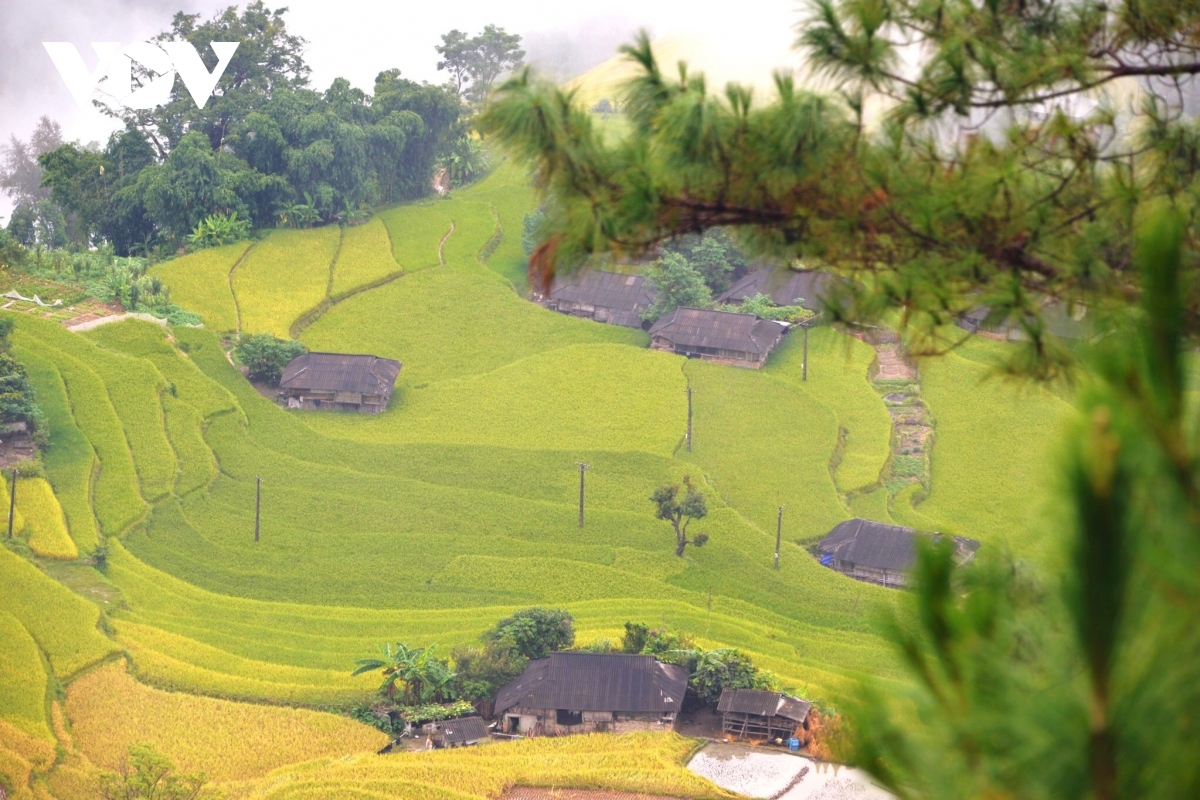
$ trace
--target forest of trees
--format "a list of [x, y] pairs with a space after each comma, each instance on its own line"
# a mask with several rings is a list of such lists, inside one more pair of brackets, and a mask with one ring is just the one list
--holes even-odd
[[402, 78], [397, 69], [380, 72], [369, 94], [339, 78], [323, 91], [310, 86], [303, 39], [288, 32], [284, 9], [271, 10], [256, 0], [240, 10], [233, 6], [207, 20], [181, 12], [154, 41], [190, 41], [212, 69], [216, 56], [207, 46], [212, 40], [241, 42], [210, 100], [200, 110], [178, 80], [168, 103], [148, 111], [102, 107], [123, 124], [101, 148], [63, 142], [58, 125], [44, 119], [27, 142], [13, 137], [0, 164], [0, 187], [15, 203], [8, 230], [21, 244], [48, 247], [109, 243], [119, 255], [175, 249], [209, 215], [234, 215], [258, 228], [284, 224], [303, 226], [332, 221], [371, 206], [425, 195], [440, 158], [461, 150], [467, 135], [462, 101], [451, 87], [423, 84]]

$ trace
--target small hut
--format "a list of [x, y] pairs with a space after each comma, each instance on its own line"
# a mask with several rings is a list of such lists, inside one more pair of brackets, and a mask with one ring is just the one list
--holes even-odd
[[474, 745], [489, 739], [490, 734], [484, 721], [479, 716], [470, 716], [440, 723], [440, 734], [442, 746], [447, 747], [456, 747]]
[[811, 311], [818, 312], [822, 311], [822, 302], [834, 279], [832, 274], [811, 270], [777, 269], [756, 269], [734, 281], [727, 290], [716, 298], [718, 303], [737, 305], [757, 295], [765, 295], [771, 298], [773, 304], [779, 306], [801, 306]]
[[769, 354], [780, 341], [789, 327], [786, 323], [764, 320], [754, 315], [706, 309], [680, 307], [660, 318], [649, 330], [652, 348], [729, 365], [756, 368], [762, 367]]
[[401, 362], [372, 355], [364, 355], [312, 352], [301, 355], [291, 360], [284, 370], [279, 384], [279, 395], [289, 408], [322, 409], [376, 413], [385, 410], [402, 366]]
[[[918, 537], [940, 538], [940, 534], [920, 532], [909, 528], [856, 518], [837, 524], [819, 544], [820, 563], [856, 579], [894, 588], [907, 586], [910, 571], [915, 561]], [[973, 559], [980, 545], [978, 541], [956, 536], [950, 538], [955, 546], [954, 561], [961, 566]]]
[[722, 691], [717, 708], [722, 717], [722, 730], [724, 734], [744, 738], [789, 738], [805, 725], [812, 705], [807, 701], [777, 692], [727, 688]]
[[653, 304], [656, 294], [643, 275], [624, 274], [595, 270], [587, 270], [564, 279], [556, 278], [549, 292], [545, 294], [534, 292], [534, 299], [548, 309], [601, 322], [635, 328], [643, 327], [642, 313]]

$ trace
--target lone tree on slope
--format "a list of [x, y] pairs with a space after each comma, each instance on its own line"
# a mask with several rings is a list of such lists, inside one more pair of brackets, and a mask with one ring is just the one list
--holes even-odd
[[[707, 506], [704, 496], [696, 489], [689, 476], [684, 476], [682, 488], [679, 484], [664, 485], [655, 490], [649, 499], [657, 505], [657, 518], [671, 522], [676, 536], [676, 555], [681, 558], [688, 543], [700, 547], [707, 543], [709, 536], [705, 533], [699, 533], [689, 539], [686, 534], [691, 521], [701, 519], [707, 516]], [[684, 493], [680, 498], [681, 489]]]

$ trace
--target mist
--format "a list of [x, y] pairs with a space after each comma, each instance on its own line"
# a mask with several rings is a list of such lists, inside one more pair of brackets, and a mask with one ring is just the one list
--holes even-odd
[[[447, 73], [437, 71], [435, 48], [442, 34], [454, 28], [475, 34], [490, 22], [523, 36], [528, 63], [556, 80], [568, 80], [610, 57], [642, 27], [658, 35], [693, 33], [720, 41], [729, 54], [759, 60], [768, 52], [779, 61], [786, 59], [790, 28], [796, 22], [797, 6], [792, 0], [757, 4], [730, 15], [728, 5], [710, 8], [681, 0], [610, 0], [600, 3], [566, 4], [544, 0], [525, 0], [498, 4], [491, 0], [461, 0], [447, 4], [369, 0], [277, 0], [287, 6], [289, 30], [309, 41], [305, 52], [314, 88], [325, 89], [334, 78], [343, 77], [362, 89], [370, 90], [379, 71], [398, 67], [405, 78], [441, 84]], [[6, 0], [0, 37], [0, 143], [13, 135], [26, 140], [42, 114], [60, 123], [66, 140], [104, 143], [117, 122], [93, 109], [78, 109], [41, 44], [45, 41], [72, 41], [90, 67], [94, 58], [90, 41], [118, 41], [124, 44], [147, 39], [168, 28], [175, 12], [199, 13], [205, 18], [232, 4], [226, 0]], [[0, 194], [0, 225], [12, 210], [8, 199]]]

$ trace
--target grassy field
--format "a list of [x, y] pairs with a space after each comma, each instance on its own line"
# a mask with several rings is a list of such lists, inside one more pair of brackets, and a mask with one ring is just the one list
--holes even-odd
[[[0, 668], [0, 770], [15, 791], [40, 774], [53, 795], [70, 798], [98, 766], [114, 766], [135, 735], [154, 741], [184, 765], [216, 775], [231, 797], [345, 797], [415, 796], [431, 785], [463, 797], [490, 796], [506, 782], [542, 780], [703, 796], [715, 792], [680, 769], [684, 740], [604, 738], [498, 746], [469, 754], [380, 759], [352, 754], [376, 747], [379, 736], [338, 716], [276, 707], [346, 705], [370, 694], [374, 676], [350, 677], [353, 663], [387, 640], [448, 646], [469, 641], [514, 609], [537, 604], [571, 610], [582, 642], [620, 638], [626, 620], [678, 628], [706, 647], [737, 646], [799, 694], [837, 705], [864, 675], [899, 681], [901, 662], [873, 626], [880, 608], [908, 614], [908, 595], [856, 582], [820, 566], [802, 546], [853, 515], [964, 533], [1038, 561], [1048, 542], [1034, 524], [1047, 450], [1068, 406], [1052, 395], [983, 382], [990, 343], [922, 366], [922, 393], [936, 422], [930, 497], [913, 507], [915, 485], [890, 500], [876, 484], [889, 455], [890, 417], [868, 378], [872, 348], [826, 327], [811, 331], [808, 381], [801, 380], [801, 336], [791, 334], [762, 371], [742, 370], [650, 351], [645, 333], [552, 313], [526, 301], [520, 225], [534, 198], [521, 171], [504, 162], [488, 178], [442, 199], [387, 208], [365, 226], [273, 232], [260, 242], [188, 256], [158, 267], [177, 301], [206, 315], [207, 330], [126, 321], [76, 335], [51, 322], [16, 314], [15, 350], [28, 369], [52, 430], [43, 480], [23, 483], [17, 501], [30, 550], [62, 560], [86, 556], [107, 536], [108, 568], [24, 559], [24, 543], [0, 552], [0, 629], [14, 644]], [[238, 327], [247, 332], [299, 330], [309, 348], [395, 357], [405, 363], [389, 408], [378, 416], [285, 411], [252, 388], [226, 358], [216, 333]], [[677, 559], [670, 525], [655, 518], [649, 495], [688, 474], [697, 479], [711, 511], [696, 527], [711, 539]], [[579, 462], [588, 463], [586, 526], [577, 527]], [[68, 755], [50, 768], [37, 746], [50, 732]], [[694, 389], [694, 448], [684, 448], [688, 387]], [[64, 723], [47, 699], [55, 682], [67, 684]], [[777, 513], [784, 506], [781, 568], [773, 569]], [[262, 477], [261, 541], [254, 541], [255, 489]], [[122, 649], [130, 661], [90, 669]]]

